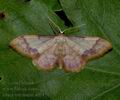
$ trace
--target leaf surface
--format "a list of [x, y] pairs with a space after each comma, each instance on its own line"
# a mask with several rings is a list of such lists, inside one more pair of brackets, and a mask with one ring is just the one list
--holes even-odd
[[[114, 0], [116, 1], [110, 0], [111, 1], [105, 0], [98, 1], [96, 0], [59, 0], [60, 2], [58, 4], [58, 0], [53, 0], [53, 3], [49, 1], [45, 0], [20, 0], [22, 1], [16, 0], [0, 0], [0, 12], [5, 12], [5, 18], [0, 19], [0, 100], [10, 100], [25, 99], [25, 100], [29, 98], [35, 100], [37, 99], [42, 100], [102, 100], [119, 100], [120, 96], [119, 97], [120, 89], [120, 42], [119, 44], [120, 38], [120, 8], [119, 4], [120, 4], [119, 0]], [[48, 18], [49, 16], [62, 30], [67, 29], [66, 33], [72, 35], [100, 36], [110, 41], [113, 46], [113, 50], [106, 54], [102, 57], [89, 62], [86, 66], [85, 69], [78, 73], [66, 73], [62, 70], [56, 69], [50, 72], [38, 71], [32, 64], [31, 59], [25, 58], [27, 57], [22, 56], [9, 47], [10, 41], [20, 35], [30, 34], [49, 35], [54, 35], [53, 31], [50, 26]], [[69, 20], [73, 25], [73, 27], [66, 28], [67, 26], [64, 25], [64, 20], [61, 20], [61, 18], [55, 14], [54, 10], [58, 10], [59, 9], [63, 9]], [[74, 32], [74, 26], [79, 28], [75, 30], [79, 30]]]

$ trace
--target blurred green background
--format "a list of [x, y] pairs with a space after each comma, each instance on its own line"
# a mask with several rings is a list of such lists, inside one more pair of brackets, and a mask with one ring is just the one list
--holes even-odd
[[[118, 0], [0, 0], [0, 100], [28, 100], [26, 99], [35, 100], [94, 100], [120, 100], [120, 1]], [[54, 35], [53, 31], [50, 27], [48, 17], [50, 18], [63, 30], [67, 29], [67, 35], [76, 35], [95, 36], [99, 36], [108, 40], [112, 43], [114, 49], [102, 57], [98, 59], [94, 60], [90, 62], [86, 65], [85, 69], [78, 73], [66, 73], [62, 70], [58, 69], [53, 70], [49, 72], [39, 71], [34, 67], [30, 59], [26, 58], [27, 57], [22, 56], [9, 47], [9, 42], [13, 39], [20, 35], [30, 34], [43, 35]], [[77, 27], [78, 31], [74, 31], [73, 27]]]

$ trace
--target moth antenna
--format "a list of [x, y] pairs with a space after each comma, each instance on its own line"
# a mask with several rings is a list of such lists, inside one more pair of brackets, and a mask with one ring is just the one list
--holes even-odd
[[57, 24], [49, 17], [48, 18], [50, 27], [51, 27], [55, 35], [57, 33], [62, 33], [63, 35], [63, 32]]
[[87, 24], [81, 24], [81, 25], [69, 28], [64, 30], [63, 33], [71, 29], [75, 29], [85, 26]]

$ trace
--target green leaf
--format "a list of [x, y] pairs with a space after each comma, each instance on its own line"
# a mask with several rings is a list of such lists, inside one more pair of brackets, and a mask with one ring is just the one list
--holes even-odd
[[[0, 100], [15, 100], [20, 99], [25, 100], [29, 98], [33, 100], [39, 99], [40, 100], [100, 100], [119, 100], [120, 96], [119, 97], [120, 89], [120, 42], [119, 44], [120, 38], [120, 28], [119, 24], [120, 20], [120, 16], [119, 12], [120, 12], [119, 0], [103, 0], [99, 1], [95, 0], [60, 0], [60, 5], [58, 0], [52, 0], [55, 2], [50, 2], [50, 0], [34, 0], [0, 0], [0, 14], [2, 11], [5, 15], [4, 19], [0, 17]], [[49, 24], [48, 16], [52, 20], [63, 30], [64, 30], [67, 35], [71, 34], [72, 35], [99, 36], [104, 38], [110, 41], [113, 46], [113, 50], [106, 54], [102, 57], [98, 59], [94, 60], [90, 62], [86, 65], [85, 69], [78, 73], [66, 73], [59, 69], [54, 70], [49, 72], [39, 71], [34, 67], [30, 59], [26, 58], [27, 57], [22, 56], [9, 47], [9, 42], [16, 37], [20, 35], [30, 34], [49, 35], [54, 34]], [[68, 18], [72, 22], [73, 26], [67, 29], [65, 28], [68, 27], [64, 25], [64, 20], [61, 20], [60, 17], [55, 14], [54, 10], [58, 10], [62, 8]]]
[[42, 0], [47, 6], [48, 8], [53, 10], [57, 11], [62, 9], [60, 4], [59, 1], [60, 0]]

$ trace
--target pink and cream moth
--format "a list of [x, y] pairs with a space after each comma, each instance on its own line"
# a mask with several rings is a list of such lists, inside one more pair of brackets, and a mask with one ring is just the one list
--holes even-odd
[[108, 41], [99, 37], [90, 37], [84, 36], [86, 37], [74, 36], [65, 36], [65, 35], [60, 33], [59, 35], [55, 36], [46, 36], [30, 35], [26, 35], [20, 36], [15, 39], [11, 41], [10, 46], [20, 53], [31, 58], [34, 65], [39, 69], [45, 70], [49, 70], [53, 69], [56, 65], [60, 67], [58, 68], [62, 68], [66, 71], [74, 72], [78, 72], [82, 69], [83, 69], [87, 61], [94, 58], [98, 57], [104, 54], [113, 47], [112, 46]]

